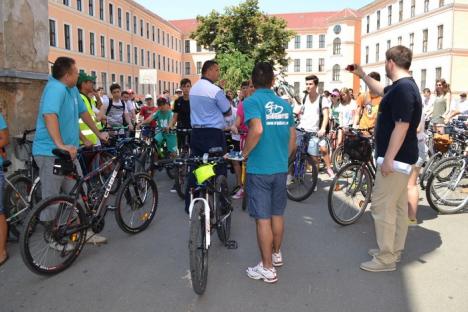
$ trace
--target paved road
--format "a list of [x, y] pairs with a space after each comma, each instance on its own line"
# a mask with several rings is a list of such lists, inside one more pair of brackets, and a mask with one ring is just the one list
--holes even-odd
[[254, 223], [247, 214], [237, 209], [233, 217], [232, 238], [238, 241], [238, 250], [228, 250], [222, 247], [216, 237], [210, 251], [208, 285], [205, 294], [199, 297], [192, 292], [188, 270], [188, 221], [177, 195], [168, 192], [171, 185], [163, 173], [157, 177], [160, 196], [159, 208], [155, 219], [150, 227], [139, 235], [129, 236], [118, 229], [112, 215], [108, 216], [104, 234], [109, 240], [109, 244], [99, 247], [87, 245], [78, 259], [68, 270], [56, 276], [45, 278], [32, 273], [22, 264], [17, 245], [9, 245], [11, 258], [7, 264], [0, 268], [0, 312], [21, 311], [114, 311], [142, 311], [214, 311], [397, 311], [468, 311], [468, 243], [468, 214], [437, 216], [424, 202], [420, 212], [422, 224], [409, 230], [407, 249], [397, 272], [381, 273], [368, 273], [359, 269], [360, 262], [367, 260], [366, 251], [375, 246], [373, 224], [368, 211], [357, 224], [345, 228], [334, 224], [328, 214], [326, 202], [328, 180], [321, 182], [318, 192], [302, 203], [289, 202], [286, 215], [286, 231], [283, 251], [285, 264], [279, 271], [279, 282], [273, 285], [248, 279], [244, 272], [246, 267], [255, 264], [258, 260]]

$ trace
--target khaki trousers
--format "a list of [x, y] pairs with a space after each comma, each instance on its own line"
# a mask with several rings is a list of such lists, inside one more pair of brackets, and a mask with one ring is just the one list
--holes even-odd
[[395, 263], [397, 257], [403, 251], [408, 229], [408, 210], [407, 187], [409, 176], [402, 173], [394, 172], [385, 177], [381, 173], [380, 166], [377, 170], [375, 183], [372, 196], [371, 212], [375, 223], [376, 238], [379, 250], [376, 259], [385, 264]]

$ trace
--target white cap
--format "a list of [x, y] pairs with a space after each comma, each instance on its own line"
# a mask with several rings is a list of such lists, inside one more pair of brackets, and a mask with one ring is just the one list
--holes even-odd
[[181, 92], [183, 91], [179, 88], [178, 87], [175, 91], [177, 94], [177, 92]]
[[153, 99], [152, 95], [151, 94], [147, 94], [145, 97], [145, 99]]

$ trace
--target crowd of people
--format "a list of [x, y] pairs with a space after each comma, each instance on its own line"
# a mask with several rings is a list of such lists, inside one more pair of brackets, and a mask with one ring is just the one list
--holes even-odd
[[[319, 163], [322, 158], [328, 177], [335, 177], [326, 138], [329, 128], [337, 129], [337, 145], [343, 144], [345, 133], [349, 127], [364, 129], [375, 135], [376, 157], [382, 157], [383, 161], [378, 167], [372, 198], [372, 212], [375, 222], [377, 248], [368, 250], [372, 260], [360, 264], [363, 270], [374, 272], [394, 271], [404, 249], [408, 224], [416, 224], [418, 198], [417, 176], [427, 154], [424, 133], [425, 120], [429, 120], [434, 130], [443, 130], [444, 124], [459, 114], [468, 114], [466, 94], [461, 94], [457, 105], [452, 105], [449, 85], [442, 79], [437, 80], [435, 94], [424, 88], [422, 97], [409, 71], [413, 52], [404, 46], [396, 46], [386, 52], [385, 71], [394, 84], [385, 87], [380, 83], [381, 77], [376, 71], [366, 74], [358, 64], [354, 64], [350, 72], [364, 81], [369, 91], [354, 96], [352, 89], [346, 88], [318, 93], [319, 79], [314, 74], [306, 77], [306, 96], [295, 106], [276, 95], [272, 89], [275, 82], [273, 65], [261, 62], [255, 65], [250, 80], [243, 81], [236, 93], [224, 90], [218, 64], [211, 60], [203, 63], [201, 79], [194, 84], [184, 77], [172, 98], [167, 90], [155, 99], [148, 93], [144, 98], [144, 104], [138, 103], [133, 90], [125, 90], [117, 83], [111, 84], [108, 97], [102, 88], [96, 88], [95, 77], [79, 71], [74, 59], [60, 56], [55, 62], [40, 102], [32, 153], [38, 166], [40, 179], [47, 182], [42, 185], [42, 199], [68, 190], [69, 182], [66, 178], [53, 174], [54, 156], [51, 150], [58, 148], [65, 150], [75, 159], [79, 145], [89, 146], [98, 145], [109, 140], [108, 129], [125, 129], [132, 132], [145, 125], [156, 128], [155, 141], [159, 144], [165, 143], [172, 156], [176, 155], [188, 135], [192, 156], [201, 156], [213, 147], [221, 147], [227, 152], [226, 133], [231, 136], [232, 148], [240, 152], [246, 161], [247, 181], [243, 186], [240, 161], [233, 161], [236, 185], [232, 194], [233, 199], [243, 198], [246, 189], [249, 214], [255, 219], [261, 261], [245, 271], [249, 277], [271, 283], [278, 281], [277, 268], [284, 264], [281, 249], [284, 230], [283, 216], [287, 201], [288, 161], [302, 138], [304, 131], [314, 133], [309, 142], [308, 153]], [[0, 266], [9, 258], [6, 249], [7, 230], [4, 208], [0, 197]], [[8, 144], [8, 127], [0, 114], [0, 149]], [[414, 167], [409, 175], [394, 170], [394, 160]], [[91, 243], [104, 243], [106, 238], [90, 232]], [[216, 166], [217, 174], [227, 175], [226, 166]], [[188, 175], [187, 190], [196, 183], [193, 175]], [[40, 217], [44, 220], [54, 219], [54, 210]], [[191, 129], [191, 134], [171, 132], [175, 129]], [[187, 213], [191, 198], [186, 195], [185, 208]], [[0, 188], [3, 188], [3, 173], [0, 169]], [[0, 154], [0, 165], [6, 155]]]

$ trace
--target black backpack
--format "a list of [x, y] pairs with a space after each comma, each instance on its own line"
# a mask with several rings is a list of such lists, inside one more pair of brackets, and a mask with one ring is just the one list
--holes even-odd
[[[123, 126], [127, 126], [128, 125], [124, 115], [126, 109], [126, 105], [124, 101], [122, 100], [121, 99], [122, 107], [122, 111], [123, 109], [122, 116], [122, 124]], [[105, 115], [107, 116], [109, 113], [111, 109], [114, 105], [113, 106], [113, 102], [112, 98], [109, 98], [108, 107], [107, 107]], [[118, 109], [120, 109], [121, 108], [115, 107]]]
[[[320, 129], [323, 122], [323, 115], [322, 104], [323, 96], [320, 95], [319, 102], [319, 127]], [[330, 122], [328, 122], [326, 128], [326, 133], [329, 133], [330, 129]], [[305, 104], [308, 94], [306, 94], [303, 99], [302, 101], [302, 105], [306, 105]], [[302, 111], [302, 113], [305, 108], [305, 106], [304, 106], [301, 111]]]

